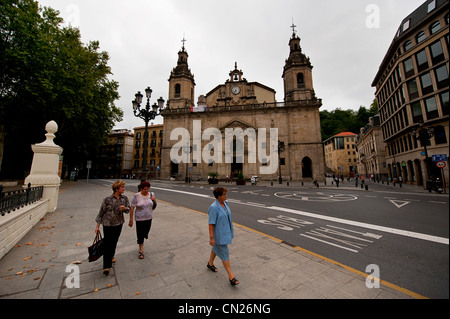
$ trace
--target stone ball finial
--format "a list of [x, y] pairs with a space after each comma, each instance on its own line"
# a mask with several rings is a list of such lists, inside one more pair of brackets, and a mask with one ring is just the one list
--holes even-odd
[[57, 132], [58, 130], [58, 126], [56, 122], [52, 120], [53, 121], [50, 121], [46, 124], [45, 129], [48, 133], [53, 134]]

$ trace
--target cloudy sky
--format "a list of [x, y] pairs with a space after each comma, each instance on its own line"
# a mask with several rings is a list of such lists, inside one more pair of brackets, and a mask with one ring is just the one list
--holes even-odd
[[[225, 83], [236, 61], [248, 81], [255, 81], [275, 89], [277, 101], [283, 101], [283, 82], [281, 76], [285, 60], [289, 54], [288, 43], [292, 33], [290, 26], [294, 21], [304, 54], [309, 56], [314, 67], [313, 78], [316, 95], [324, 101], [321, 110], [346, 109], [358, 109], [361, 105], [369, 107], [373, 100], [375, 89], [370, 86], [381, 62], [402, 20], [422, 4], [423, 0], [196, 0], [38, 0], [41, 6], [49, 6], [60, 11], [65, 22], [80, 28], [83, 42], [99, 40], [101, 50], [108, 52], [114, 80], [120, 83], [119, 93], [121, 97], [115, 104], [124, 111], [123, 120], [114, 127], [130, 129], [144, 124], [142, 120], [134, 117], [131, 103], [137, 91], [144, 91], [148, 85], [153, 89], [151, 105], [161, 96], [166, 100], [168, 95], [168, 78], [172, 69], [176, 64], [183, 37], [187, 40], [185, 46], [189, 56], [189, 66], [196, 80], [195, 97], [205, 94], [218, 85]], [[158, 117], [155, 123], [162, 123], [162, 118]]]

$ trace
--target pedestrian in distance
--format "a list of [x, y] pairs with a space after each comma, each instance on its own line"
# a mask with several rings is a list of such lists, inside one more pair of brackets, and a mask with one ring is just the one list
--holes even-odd
[[123, 213], [129, 213], [130, 207], [128, 196], [123, 195], [125, 188], [125, 182], [121, 181], [115, 181], [112, 186], [113, 194], [103, 199], [99, 212], [95, 220], [97, 224], [95, 231], [97, 233], [101, 224], [103, 225], [104, 241], [103, 268], [103, 274], [108, 275], [112, 266], [115, 261], [114, 257], [117, 245], [121, 232], [124, 221]]
[[156, 199], [154, 193], [149, 192], [151, 186], [149, 182], [143, 180], [139, 187], [140, 191], [134, 195], [131, 204], [129, 224], [131, 228], [133, 225], [133, 216], [136, 222], [137, 245], [138, 244], [139, 248], [138, 259], [144, 259], [144, 239], [148, 239], [148, 235], [150, 231], [152, 223], [153, 215], [153, 211], [157, 205]]
[[209, 260], [207, 266], [207, 268], [214, 272], [218, 271], [214, 265], [214, 261], [217, 255], [222, 261], [223, 265], [227, 272], [229, 278], [230, 284], [234, 286], [239, 284], [239, 282], [234, 275], [231, 269], [229, 257], [229, 250], [228, 245], [230, 245], [234, 236], [234, 232], [231, 212], [228, 201], [226, 199], [227, 193], [227, 189], [220, 187], [214, 189], [213, 194], [216, 199], [214, 203], [211, 204], [208, 211], [209, 221], [209, 242], [212, 247]]

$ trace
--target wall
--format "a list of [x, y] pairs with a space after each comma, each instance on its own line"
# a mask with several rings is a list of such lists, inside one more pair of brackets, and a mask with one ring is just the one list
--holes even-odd
[[42, 217], [47, 213], [49, 199], [39, 201], [0, 217], [0, 259], [10, 251], [27, 233], [33, 226], [37, 224]]

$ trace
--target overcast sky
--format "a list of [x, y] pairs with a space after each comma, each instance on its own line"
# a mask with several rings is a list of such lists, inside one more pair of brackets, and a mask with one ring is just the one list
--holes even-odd
[[[291, 23], [295, 23], [303, 52], [311, 59], [316, 96], [324, 101], [321, 110], [348, 109], [358, 109], [361, 105], [369, 107], [374, 98], [375, 89], [370, 86], [402, 20], [422, 4], [423, 0], [210, 0], [39, 0], [40, 6], [49, 6], [59, 11], [65, 22], [80, 28], [83, 42], [98, 40], [102, 51], [108, 51], [114, 80], [120, 83], [119, 92], [121, 97], [115, 104], [124, 111], [123, 120], [114, 127], [130, 129], [144, 125], [144, 121], [133, 116], [131, 103], [137, 90], [143, 92], [148, 85], [153, 89], [151, 105], [161, 96], [167, 101], [168, 93], [168, 79], [172, 69], [176, 64], [183, 37], [187, 40], [185, 46], [189, 56], [189, 66], [195, 78], [195, 100], [226, 81], [236, 61], [248, 81], [261, 83], [276, 90], [276, 101], [283, 101], [283, 82], [281, 77], [285, 60], [289, 54], [288, 42], [292, 34]], [[158, 117], [155, 123], [162, 123], [162, 118]]]

